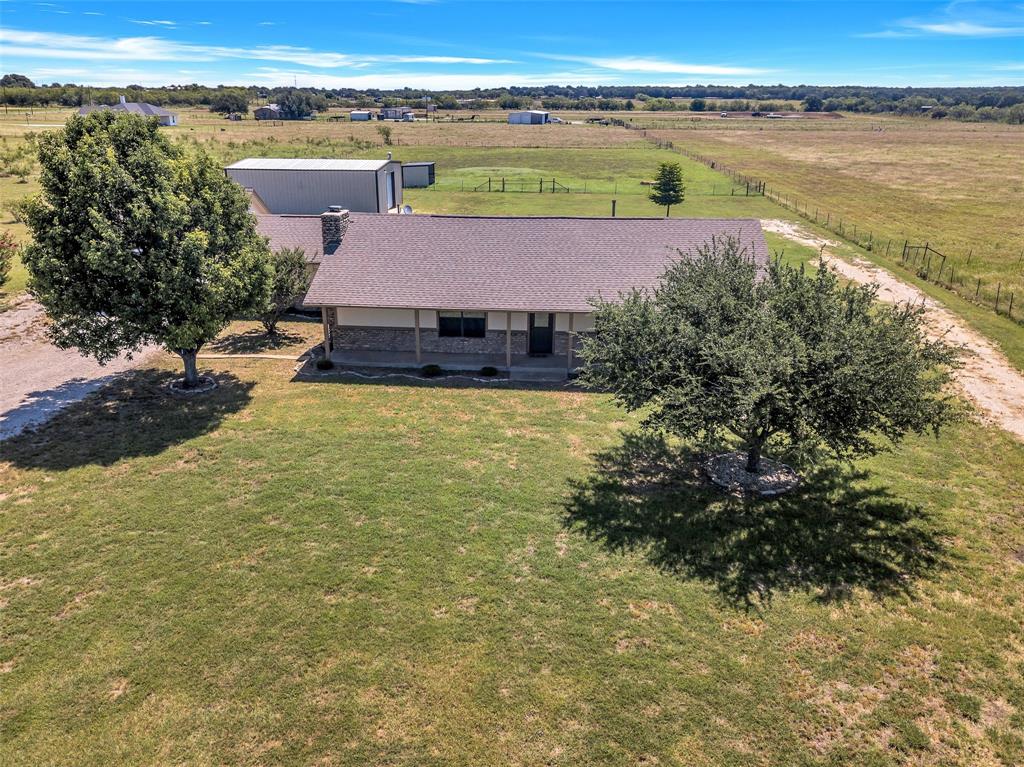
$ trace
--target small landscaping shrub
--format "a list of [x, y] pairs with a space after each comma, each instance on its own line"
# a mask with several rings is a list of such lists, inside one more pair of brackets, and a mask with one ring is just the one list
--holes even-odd
[[330, 370], [334, 368], [334, 362], [328, 358], [324, 357], [317, 360], [315, 364], [318, 370]]
[[479, 371], [479, 375], [483, 377], [493, 377], [498, 375], [498, 371], [496, 367], [492, 366], [483, 366]]
[[421, 371], [421, 375], [426, 378], [433, 378], [442, 375], [442, 368], [436, 364], [427, 364], [422, 367]]

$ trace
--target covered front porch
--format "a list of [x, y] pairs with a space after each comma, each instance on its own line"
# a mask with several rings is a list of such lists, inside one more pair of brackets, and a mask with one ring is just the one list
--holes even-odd
[[484, 367], [493, 367], [500, 373], [515, 381], [563, 381], [579, 366], [568, 362], [564, 356], [553, 356], [537, 357], [526, 355], [511, 355], [510, 359], [504, 355], [492, 354], [421, 352], [418, 357], [415, 352], [334, 349], [329, 356], [336, 366], [352, 368], [368, 368], [416, 370], [426, 365], [436, 365], [446, 372], [476, 374]]
[[414, 309], [401, 310], [322, 308], [325, 354], [339, 367], [415, 369], [434, 364], [444, 371], [477, 374], [482, 368], [490, 367], [514, 380], [565, 380], [578, 368], [578, 358], [574, 349], [578, 325], [586, 324], [571, 312], [454, 311]]

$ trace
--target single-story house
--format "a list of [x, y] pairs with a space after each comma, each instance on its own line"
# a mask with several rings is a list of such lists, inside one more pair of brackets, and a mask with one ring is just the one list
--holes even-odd
[[378, 120], [402, 120], [406, 121], [414, 119], [413, 109], [407, 106], [400, 106], [396, 107], [385, 107], [381, 109], [378, 115]]
[[566, 217], [531, 218], [436, 215], [382, 215], [333, 210], [318, 216], [258, 216], [260, 231], [270, 238], [272, 248], [303, 247], [317, 271], [302, 304], [321, 310], [325, 350], [336, 364], [365, 367], [411, 367], [434, 363], [448, 369], [474, 370], [489, 364], [516, 377], [564, 377], [576, 367], [576, 336], [593, 328], [591, 298], [614, 300], [629, 289], [655, 287], [670, 263], [715, 237], [736, 236], [760, 265], [768, 264], [768, 250], [757, 219], [576, 218]]
[[225, 173], [243, 187], [254, 191], [272, 214], [318, 215], [334, 204], [352, 211], [379, 213], [397, 212], [402, 207], [403, 195], [401, 163], [389, 157], [381, 160], [254, 158], [243, 159], [225, 168]]
[[155, 117], [161, 126], [177, 126], [177, 114], [157, 106], [143, 102], [127, 102], [124, 96], [120, 96], [119, 104], [109, 105], [85, 105], [79, 108], [78, 113], [83, 116], [95, 111], [102, 111], [106, 110], [130, 113], [146, 117]]
[[257, 120], [278, 120], [282, 119], [282, 111], [278, 104], [267, 104], [262, 106], [258, 107], [253, 110], [254, 118]]
[[402, 185], [406, 188], [423, 188], [431, 186], [435, 183], [435, 162], [412, 162], [402, 164]]
[[350, 113], [350, 121], [368, 121], [372, 118], [372, 113], [368, 110], [352, 110]]
[[508, 124], [545, 124], [551, 122], [550, 113], [542, 110], [526, 110], [522, 111], [511, 112], [508, 117]]

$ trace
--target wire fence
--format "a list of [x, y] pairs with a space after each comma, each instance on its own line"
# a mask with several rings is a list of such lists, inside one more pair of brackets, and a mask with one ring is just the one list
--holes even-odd
[[[634, 179], [614, 180], [584, 180], [553, 177], [490, 176], [486, 177], [460, 177], [440, 178], [425, 190], [450, 192], [454, 191], [469, 192], [555, 194], [587, 194], [621, 196], [635, 195], [646, 196], [650, 193], [651, 182]], [[686, 196], [746, 196], [760, 193], [735, 183], [686, 183]]]
[[[921, 279], [950, 291], [975, 304], [993, 310], [997, 315], [1005, 316], [1019, 324], [1024, 324], [1024, 315], [1014, 290], [998, 280], [986, 282], [980, 278], [971, 276], [968, 268], [974, 256], [974, 249], [969, 249], [967, 254], [942, 254], [931, 247], [930, 242], [920, 245], [911, 245], [908, 240], [901, 241], [876, 235], [875, 231], [860, 225], [830, 211], [809, 205], [795, 196], [769, 186], [767, 182], [742, 173], [723, 164], [714, 159], [675, 145], [671, 142], [648, 136], [644, 132], [646, 139], [661, 149], [676, 152], [727, 176], [736, 184], [755, 191], [784, 208], [828, 230], [842, 239], [863, 249], [880, 255], [889, 263], [907, 270]], [[1014, 265], [1024, 274], [1024, 248], [1017, 257]]]

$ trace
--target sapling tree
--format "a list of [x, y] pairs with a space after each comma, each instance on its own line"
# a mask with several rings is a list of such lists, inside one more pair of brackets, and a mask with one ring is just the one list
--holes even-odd
[[263, 310], [271, 283], [267, 241], [257, 234], [246, 196], [207, 155], [175, 146], [159, 133], [156, 121], [102, 110], [83, 117], [71, 117], [64, 128], [41, 136], [39, 143], [41, 193], [28, 203], [26, 216], [34, 241], [24, 249], [24, 261], [30, 275], [29, 289], [50, 316], [49, 336], [61, 348], [74, 347], [104, 363], [122, 352], [130, 354], [151, 343], [159, 343], [183, 358], [186, 388], [197, 385], [196, 355], [235, 315]]
[[9, 277], [15, 255], [18, 251], [19, 247], [18, 243], [13, 234], [8, 230], [0, 231], [0, 287], [1, 289]]
[[611, 392], [626, 409], [645, 411], [644, 425], [693, 439], [713, 441], [730, 434], [742, 443], [748, 473], [759, 472], [763, 452], [775, 444], [810, 455], [823, 448], [844, 459], [875, 453], [908, 433], [936, 432], [955, 412], [946, 388], [957, 355], [947, 344], [924, 337], [920, 308], [878, 305], [874, 286], [843, 285], [824, 264], [813, 276], [775, 261], [760, 269], [735, 239], [716, 239], [679, 258], [666, 272], [660, 286], [649, 292], [633, 291], [616, 302], [595, 302], [595, 330], [582, 339], [583, 383]]
[[273, 254], [271, 259], [273, 274], [269, 299], [266, 307], [262, 313], [260, 319], [267, 333], [272, 336], [276, 333], [276, 327], [281, 318], [308, 289], [311, 275], [303, 250], [298, 248], [284, 248]]
[[685, 188], [680, 165], [676, 163], [660, 163], [657, 174], [649, 195], [649, 199], [656, 204], [666, 206], [666, 218], [670, 215], [671, 206], [682, 203], [685, 196]]

